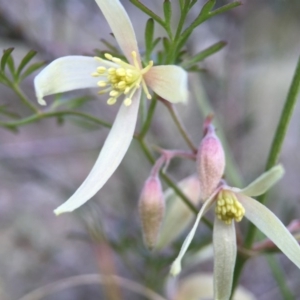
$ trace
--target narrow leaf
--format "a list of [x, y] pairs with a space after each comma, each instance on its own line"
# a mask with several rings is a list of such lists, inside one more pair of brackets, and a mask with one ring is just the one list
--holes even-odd
[[110, 43], [104, 39], [99, 40], [114, 54], [120, 53], [119, 52], [119, 50], [114, 46]]
[[199, 15], [198, 15], [197, 19], [201, 17], [208, 16], [211, 11], [215, 5], [216, 4], [216, 0], [208, 0], [204, 5], [201, 10]]
[[170, 0], [164, 0], [163, 7], [165, 20], [165, 24], [169, 27], [170, 27], [171, 18], [172, 14], [172, 8]]
[[215, 53], [219, 51], [227, 45], [227, 43], [223, 41], [221, 41], [200, 52], [188, 60], [183, 62], [181, 65], [183, 68], [187, 68], [191, 67], [195, 64], [201, 61]]
[[8, 59], [13, 51], [15, 49], [13, 48], [9, 48], [3, 51], [3, 55], [1, 59], [1, 71], [4, 72], [5, 67], [8, 61]]
[[25, 70], [20, 78], [20, 81], [24, 80], [27, 77], [37, 70], [44, 66], [47, 63], [45, 62], [36, 62], [31, 65]]
[[145, 31], [145, 41], [146, 57], [149, 61], [150, 58], [151, 52], [153, 50], [153, 46], [154, 28], [154, 21], [151, 17], [147, 22], [146, 24]]
[[219, 8], [211, 12], [210, 13], [210, 17], [226, 12], [236, 7], [241, 5], [242, 3], [240, 1], [236, 1], [231, 3], [230, 3]]
[[24, 68], [37, 53], [37, 51], [31, 50], [23, 57], [23, 58], [19, 65], [18, 69], [17, 70], [17, 75], [21, 75], [20, 74]]

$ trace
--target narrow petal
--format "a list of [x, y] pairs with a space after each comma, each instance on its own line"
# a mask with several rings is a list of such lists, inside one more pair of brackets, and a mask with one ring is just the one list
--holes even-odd
[[266, 207], [254, 199], [247, 196], [240, 194], [236, 194], [239, 200], [245, 208], [245, 216], [258, 228], [271, 240], [272, 240], [281, 251], [295, 264], [300, 268], [300, 247], [295, 239], [279, 219]]
[[34, 83], [36, 94], [38, 101], [41, 105], [45, 105], [46, 103], [43, 98], [45, 96], [57, 93], [79, 89], [93, 87], [97, 87], [97, 82], [99, 81], [99, 77], [97, 78], [91, 76], [92, 73], [95, 72], [97, 67], [99, 67], [99, 63], [95, 59], [91, 57], [79, 56], [67, 56], [56, 59], [40, 72], [34, 79]]
[[236, 244], [236, 239], [235, 226], [233, 221], [229, 226], [222, 221], [215, 217], [213, 234], [214, 256], [214, 299], [226, 300], [230, 298], [234, 269], [236, 258], [237, 249]]
[[215, 194], [213, 194], [203, 205], [200, 210], [198, 214], [195, 222], [191, 230], [185, 240], [176, 259], [175, 260], [172, 264], [170, 272], [173, 276], [175, 276], [181, 272], [181, 261], [189, 246], [195, 234], [197, 228], [202, 216], [203, 215], [208, 211], [212, 204], [215, 196]]
[[132, 104], [128, 107], [122, 104], [115, 121], [106, 140], [95, 164], [88, 176], [82, 184], [72, 196], [54, 211], [56, 215], [66, 212], [70, 212], [81, 206], [97, 193], [111, 176], [120, 164], [130, 145], [134, 132], [138, 112], [140, 95], [140, 91], [137, 91], [133, 97]]
[[[156, 248], [160, 249], [165, 247], [178, 237], [191, 223], [193, 219], [194, 215], [193, 213], [174, 191], [173, 189], [169, 189], [164, 193], [164, 197], [167, 205], [163, 223], [160, 233]], [[193, 204], [197, 206], [200, 202], [200, 184], [198, 179], [196, 175], [188, 177], [184, 179], [178, 184], [183, 193], [191, 200]]]
[[164, 65], [160, 66], [155, 66], [150, 69], [144, 76], [147, 85], [157, 94], [166, 100], [174, 103], [183, 102], [183, 103], [187, 102], [188, 95], [187, 84], [187, 72], [180, 67], [172, 65]]
[[132, 55], [131, 54], [134, 50], [137, 54], [138, 61], [140, 61], [138, 48], [135, 33], [133, 29], [132, 24], [127, 13], [122, 5], [119, 0], [96, 0], [96, 2], [100, 8], [110, 27], [119, 45], [129, 62], [133, 63]]
[[264, 173], [251, 183], [245, 188], [241, 190], [241, 193], [248, 196], [253, 197], [258, 196], [263, 194], [267, 191], [274, 185], [283, 177], [284, 173], [284, 169], [281, 165], [277, 165], [272, 168], [266, 172]]

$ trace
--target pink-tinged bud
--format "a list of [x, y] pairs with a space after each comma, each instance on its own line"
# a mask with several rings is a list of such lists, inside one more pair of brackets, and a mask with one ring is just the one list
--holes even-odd
[[165, 206], [163, 193], [160, 181], [158, 176], [150, 176], [145, 183], [140, 197], [139, 204], [139, 211], [140, 217], [142, 224], [144, 243], [149, 249], [153, 249], [155, 247], [159, 233], [164, 214]]
[[223, 175], [225, 168], [225, 156], [224, 152], [223, 147], [218, 137], [216, 136], [214, 127], [211, 123], [206, 121], [205, 131], [205, 135], [200, 144], [197, 155], [197, 161], [198, 173], [200, 181], [201, 193], [201, 199], [204, 201], [210, 196], [219, 183]]

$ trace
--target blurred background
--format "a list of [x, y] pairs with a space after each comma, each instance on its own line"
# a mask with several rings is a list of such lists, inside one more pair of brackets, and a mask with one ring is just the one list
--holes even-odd
[[[144, 248], [137, 210], [137, 204], [141, 188], [149, 173], [151, 167], [134, 141], [119, 168], [101, 191], [86, 205], [74, 213], [56, 217], [52, 211], [72, 194], [85, 178], [95, 161], [108, 132], [105, 128], [88, 123], [73, 117], [65, 117], [63, 121], [52, 118], [20, 127], [17, 133], [0, 128], [0, 300], [14, 300], [37, 288], [61, 279], [83, 274], [116, 274], [141, 283], [161, 294], [167, 294], [166, 280], [170, 263], [167, 258], [160, 263], [160, 259], [174, 253], [174, 249], [151, 253]], [[213, 111], [218, 122], [218, 132], [226, 136], [227, 146], [235, 163], [238, 180], [242, 183], [248, 183], [263, 172], [270, 145], [300, 52], [300, 2], [295, 0], [244, 0], [242, 5], [205, 23], [193, 33], [186, 47], [191, 56], [222, 39], [229, 44], [218, 53], [198, 65], [206, 71], [190, 75], [190, 100], [188, 105], [179, 107], [180, 115], [195, 144], [199, 144], [202, 133], [202, 122], [206, 113]], [[17, 63], [31, 49], [39, 51], [36, 60], [50, 61], [65, 55], [93, 54], [95, 48], [106, 49], [99, 39], [104, 38], [114, 43], [109, 27], [94, 0], [0, 0], [0, 50], [15, 47], [13, 55]], [[300, 215], [299, 203], [300, 199], [299, 181], [300, 167], [300, 106], [298, 102], [289, 128], [280, 160], [286, 169], [286, 175], [272, 191], [267, 204], [286, 225]], [[260, 300], [282, 299], [265, 257], [260, 256], [249, 261], [243, 273], [241, 284], [249, 290]], [[95, 284], [69, 288], [43, 298], [48, 300], [145, 299], [118, 287], [107, 289]], [[178, 133], [165, 107], [159, 103], [148, 139], [149, 143], [172, 149], [187, 149]], [[62, 94], [64, 100], [88, 94], [92, 98], [79, 109], [109, 122], [113, 121], [118, 107], [109, 107], [93, 90]], [[296, 299], [300, 299], [299, 270], [285, 257], [277, 255], [283, 274]], [[122, 1], [133, 23], [142, 53], [145, 22], [149, 18], [128, 1]], [[21, 117], [29, 116], [30, 112], [12, 91], [0, 84], [0, 104], [6, 104]], [[174, 179], [179, 180], [195, 172], [195, 165], [190, 161], [176, 160], [170, 166], [169, 172]], [[36, 101], [33, 88], [33, 75], [22, 82], [22, 87], [32, 102]], [[142, 0], [159, 15], [163, 15], [161, 0]], [[212, 259], [202, 265], [194, 264], [193, 271], [212, 271]], [[204, 2], [198, 1], [188, 19], [192, 20], [199, 12]], [[178, 15], [178, 2], [173, 0], [174, 24]], [[156, 36], [166, 36], [158, 24], [155, 31]], [[218, 7], [230, 1], [217, 1]], [[209, 237], [210, 233], [200, 229], [203, 235]], [[177, 250], [185, 235], [178, 240]], [[6, 116], [0, 116], [3, 121], [8, 120]]]

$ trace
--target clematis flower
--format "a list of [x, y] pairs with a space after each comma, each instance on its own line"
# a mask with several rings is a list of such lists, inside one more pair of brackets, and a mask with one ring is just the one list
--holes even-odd
[[152, 99], [148, 87], [163, 98], [173, 103], [185, 102], [187, 97], [187, 73], [181, 68], [173, 65], [161, 66], [154, 66], [151, 60], [144, 68], [138, 51], [136, 37], [130, 20], [122, 4], [117, 0], [95, 0], [110, 26], [115, 37], [128, 63], [107, 53], [104, 59], [98, 57], [68, 56], [57, 59], [50, 64], [35, 78], [34, 83], [38, 102], [42, 105], [46, 104], [43, 96], [79, 89], [96, 87], [101, 88], [99, 94], [108, 93], [107, 105], [113, 105], [122, 97], [123, 103], [120, 108], [113, 125], [94, 166], [86, 179], [73, 195], [63, 204], [55, 210], [56, 214], [73, 211], [82, 205], [97, 193], [111, 176], [119, 165], [128, 149], [132, 139], [137, 119], [141, 90], [145, 93], [147, 98]]
[[210, 197], [205, 201], [198, 214], [194, 225], [184, 242], [178, 256], [173, 263], [171, 269], [171, 274], [175, 276], [181, 271], [181, 261], [192, 240], [202, 216], [211, 208], [214, 206], [215, 212], [213, 235], [214, 257], [214, 299], [226, 300], [230, 298], [234, 268], [237, 250], [236, 243], [236, 237], [234, 221], [240, 222], [244, 216], [247, 218], [259, 229], [299, 268], [300, 268], [300, 247], [295, 239], [288, 230], [276, 216], [265, 206], [251, 197], [262, 195], [283, 176], [284, 171], [281, 165], [277, 165], [266, 172], [259, 177], [247, 187], [243, 189], [228, 186], [220, 177], [220, 185], [214, 189]]

